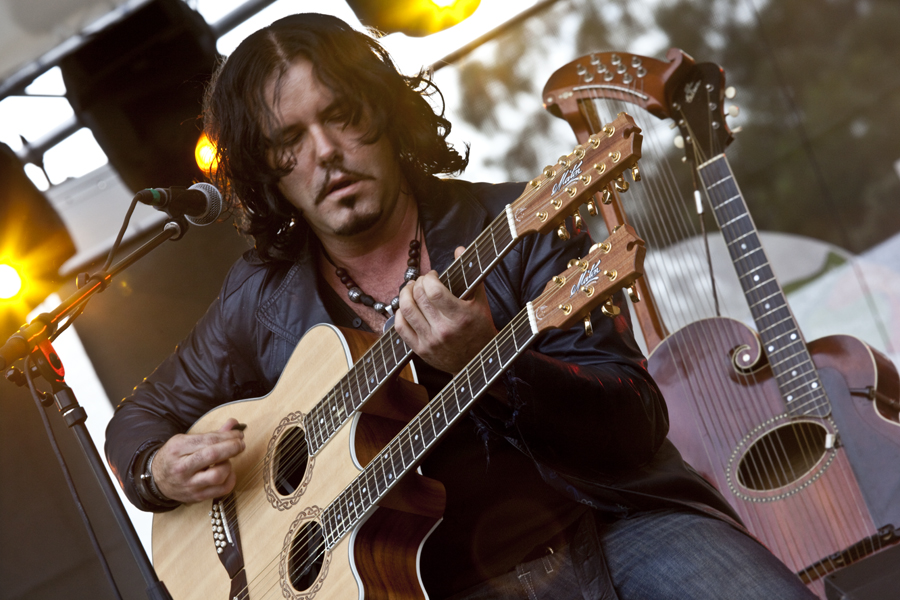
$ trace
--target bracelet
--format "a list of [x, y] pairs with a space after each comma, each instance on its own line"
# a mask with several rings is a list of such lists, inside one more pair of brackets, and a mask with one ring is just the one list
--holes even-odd
[[140, 475], [140, 479], [149, 495], [152, 500], [161, 505], [167, 506], [171, 505], [174, 501], [163, 494], [159, 489], [155, 482], [152, 472], [152, 463], [160, 448], [156, 448], [149, 456], [144, 472]]

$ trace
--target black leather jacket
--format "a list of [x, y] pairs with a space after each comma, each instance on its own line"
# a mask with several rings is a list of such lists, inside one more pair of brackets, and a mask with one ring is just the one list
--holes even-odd
[[[666, 436], [668, 426], [665, 402], [646, 369], [646, 361], [634, 341], [626, 307], [619, 297], [622, 314], [613, 319], [594, 313], [594, 336], [586, 337], [581, 327], [544, 334], [517, 362], [507, 380], [510, 405], [486, 396], [478, 405], [474, 419], [496, 439], [506, 439], [533, 462], [544, 481], [567, 498], [595, 508], [606, 518], [624, 517], [633, 512], [679, 506], [737, 520], [721, 496], [685, 464]], [[310, 252], [295, 262], [265, 265], [251, 251], [233, 266], [216, 301], [174, 353], [118, 407], [107, 431], [106, 455], [131, 501], [144, 510], [161, 510], [138, 495], [134, 477], [143, 470], [142, 457], [173, 435], [185, 431], [197, 418], [223, 402], [266, 394], [274, 385], [300, 337], [314, 324], [336, 321], [326, 292], [321, 291]], [[495, 185], [433, 180], [415, 192], [432, 267], [441, 273], [452, 263], [454, 247], [469, 244], [522, 190], [522, 184]], [[564, 242], [550, 235], [525, 237], [485, 281], [496, 328], [503, 328], [530, 300], [537, 297], [548, 280], [565, 269], [568, 260], [586, 255], [591, 240], [579, 234]]]

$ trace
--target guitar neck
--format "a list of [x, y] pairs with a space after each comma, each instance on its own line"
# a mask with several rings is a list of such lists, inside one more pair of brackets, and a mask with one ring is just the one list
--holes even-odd
[[[306, 418], [307, 437], [310, 452], [314, 454], [325, 445], [354, 411], [359, 409], [385, 382], [407, 363], [411, 355], [410, 349], [391, 326], [361, 358], [349, 370], [332, 389], [327, 396], [310, 411]], [[519, 238], [508, 206], [449, 267], [439, 278], [456, 297], [465, 298], [516, 244]]]
[[759, 334], [789, 414], [824, 416], [830, 413], [830, 404], [795, 318], [788, 304], [784, 293], [776, 278], [760, 241], [759, 235], [724, 153], [700, 165], [697, 169], [723, 236]]
[[327, 548], [332, 549], [345, 534], [352, 530], [403, 475], [415, 467], [423, 456], [525, 349], [537, 335], [537, 329], [533, 322], [533, 310], [530, 302], [449, 384], [374, 458], [359, 476], [328, 506], [323, 510], [321, 519]]

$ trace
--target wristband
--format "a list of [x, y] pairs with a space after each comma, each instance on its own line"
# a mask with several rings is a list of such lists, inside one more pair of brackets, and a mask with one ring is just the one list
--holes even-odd
[[141, 473], [139, 478], [142, 485], [139, 486], [145, 498], [155, 504], [165, 507], [169, 507], [176, 506], [180, 503], [165, 496], [159, 489], [155, 482], [152, 472], [152, 463], [159, 450], [159, 447], [151, 452], [148, 459], [143, 473]]

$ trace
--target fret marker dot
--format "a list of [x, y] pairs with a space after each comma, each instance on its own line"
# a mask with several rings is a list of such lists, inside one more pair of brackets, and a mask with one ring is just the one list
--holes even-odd
[[417, 433], [414, 437], [415, 440], [418, 440], [419, 439], [419, 435]]
[[395, 342], [395, 344], [399, 344], [400, 343], [400, 339], [398, 338]]
[[770, 352], [774, 351], [774, 346], [770, 345], [771, 346], [768, 346], [767, 350]]
[[797, 375], [797, 371], [795, 370], [794, 369], [791, 373], [792, 376], [796, 376]]
[[324, 424], [324, 418], [321, 418], [320, 420], [320, 424]]
[[367, 492], [367, 488], [363, 487], [365, 488], [362, 488], [362, 490], [364, 493]]
[[436, 415], [438, 417], [440, 417], [441, 413], [440, 415], [440, 412], [437, 412]]
[[793, 395], [788, 395], [787, 398], [788, 401], [792, 401], [793, 399]]
[[392, 479], [392, 474], [388, 474], [388, 478], [389, 480]]
[[471, 261], [470, 261], [468, 266], [471, 268], [473, 266], [473, 262]]
[[813, 382], [811, 385], [812, 390], [813, 389], [816, 389], [818, 387], [818, 383], [817, 382]]
[[748, 363], [750, 362], [750, 356], [749, 354], [746, 354], [742, 355], [742, 360], [743, 362]]
[[460, 388], [460, 392], [465, 392], [465, 386], [464, 386]]
[[370, 382], [374, 382], [374, 377], [370, 379]]
[[758, 275], [754, 275], [753, 280], [755, 281], [759, 281], [759, 277]]
[[766, 302], [765, 307], [767, 310], [770, 308], [770, 304], [768, 303], [767, 304]]
[[741, 247], [742, 249], [746, 249], [747, 248], [746, 244], [743, 244], [742, 242]]
[[491, 363], [493, 362], [493, 358], [489, 358], [488, 362]]
[[791, 340], [795, 340], [797, 339], [797, 335], [795, 334], [791, 334], [790, 338]]

